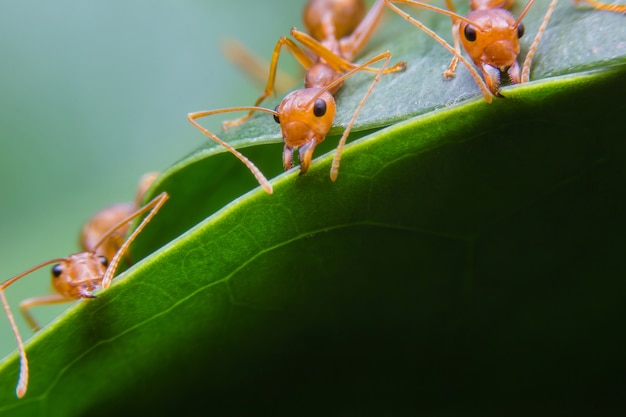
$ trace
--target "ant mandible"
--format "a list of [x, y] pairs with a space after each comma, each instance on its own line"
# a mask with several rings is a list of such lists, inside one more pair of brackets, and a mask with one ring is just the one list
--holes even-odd
[[[42, 296], [26, 299], [20, 303], [20, 309], [24, 317], [34, 331], [41, 329], [29, 310], [36, 306], [62, 303], [84, 298], [95, 298], [94, 292], [99, 289], [105, 289], [109, 287], [121, 258], [127, 251], [132, 242], [154, 216], [169, 197], [167, 192], [163, 192], [144, 206], [120, 221], [103, 234], [90, 250], [74, 254], [61, 258], [52, 259], [39, 264], [7, 280], [0, 285], [0, 298], [17, 343], [20, 360], [20, 368], [16, 392], [17, 398], [22, 398], [27, 392], [29, 370], [27, 357], [23, 342], [7, 300], [5, 294], [6, 289], [18, 280], [43, 267], [52, 264], [52, 284], [57, 294]], [[134, 231], [130, 234], [110, 260], [97, 252], [100, 246], [121, 229], [127, 228], [129, 222], [146, 213], [147, 214]]]
[[[295, 41], [282, 36], [275, 46], [270, 65], [270, 73], [264, 92], [252, 106], [248, 106], [190, 113], [187, 119], [198, 129], [232, 153], [248, 167], [267, 193], [271, 194], [273, 190], [269, 182], [255, 165], [239, 152], [198, 123], [197, 119], [215, 114], [238, 111], [248, 111], [247, 115], [223, 124], [224, 129], [235, 126], [247, 121], [255, 111], [270, 113], [280, 125], [284, 142], [283, 165], [286, 170], [292, 168], [294, 151], [298, 150], [301, 174], [307, 173], [315, 147], [324, 140], [333, 123], [336, 107], [333, 95], [339, 90], [346, 79], [361, 70], [377, 74], [357, 107], [337, 146], [330, 173], [331, 179], [335, 182], [338, 173], [342, 149], [360, 111], [382, 74], [405, 70], [404, 62], [388, 67], [391, 57], [389, 51], [381, 53], [361, 64], [352, 63], [353, 58], [364, 46], [371, 36], [384, 11], [384, 0], [377, 0], [368, 13], [364, 13], [365, 7], [362, 0], [311, 0], [304, 9], [304, 23], [311, 35], [292, 29], [290, 33]], [[290, 92], [273, 111], [259, 106], [274, 91], [278, 60], [284, 46], [306, 70], [304, 88]], [[371, 69], [370, 65], [383, 60], [383, 66]]]

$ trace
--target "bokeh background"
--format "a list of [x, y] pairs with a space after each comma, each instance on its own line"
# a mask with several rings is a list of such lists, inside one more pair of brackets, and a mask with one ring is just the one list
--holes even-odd
[[[76, 252], [79, 228], [92, 214], [111, 203], [132, 200], [138, 179], [144, 172], [164, 169], [199, 146], [206, 139], [186, 121], [186, 114], [193, 111], [251, 104], [261, 90], [246, 74], [224, 59], [219, 45], [224, 39], [235, 38], [261, 56], [269, 57], [279, 35], [286, 35], [292, 26], [301, 26], [301, 12], [304, 0], [286, 2], [277, 0], [253, 1], [161, 0], [92, 1], [70, 0], [4, 0], [0, 12], [0, 279], [5, 280], [42, 261]], [[11, 287], [7, 293], [24, 337], [32, 335], [17, 310], [20, 299], [50, 293], [49, 266]], [[0, 319], [0, 358], [16, 348], [7, 321], [4, 317]], [[52, 319], [69, 305], [36, 308], [33, 313], [43, 324]], [[217, 130], [221, 119], [217, 116], [202, 123]]]

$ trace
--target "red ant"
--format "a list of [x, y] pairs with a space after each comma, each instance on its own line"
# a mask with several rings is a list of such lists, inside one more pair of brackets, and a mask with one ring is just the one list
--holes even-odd
[[[384, 0], [377, 0], [366, 15], [363, 0], [312, 0], [307, 4], [304, 14], [304, 23], [311, 35], [292, 29], [290, 34], [302, 47], [286, 37], [281, 37], [275, 46], [270, 65], [270, 73], [264, 92], [257, 100], [254, 106], [247, 106], [192, 113], [188, 115], [188, 120], [206, 135], [227, 149], [247, 166], [265, 190], [271, 194], [273, 190], [269, 182], [255, 165], [239, 152], [195, 121], [200, 118], [220, 113], [239, 111], [249, 111], [246, 116], [223, 124], [224, 128], [235, 126], [249, 119], [256, 110], [272, 114], [276, 122], [280, 124], [284, 142], [283, 165], [286, 170], [293, 166], [293, 152], [298, 150], [302, 175], [308, 170], [315, 147], [324, 140], [333, 123], [336, 107], [333, 95], [340, 89], [345, 79], [360, 71], [376, 72], [375, 78], [354, 113], [339, 142], [331, 168], [330, 176], [334, 182], [337, 178], [342, 149], [360, 111], [382, 74], [404, 70], [404, 62], [387, 69], [391, 56], [388, 51], [379, 54], [361, 64], [352, 63], [355, 54], [362, 49], [371, 36], [384, 10]], [[304, 88], [288, 94], [274, 110], [258, 107], [274, 90], [278, 59], [284, 45], [306, 70]], [[380, 69], [369, 67], [380, 60], [384, 61]]]
[[[533, 57], [543, 33], [559, 0], [552, 0], [544, 16], [542, 23], [521, 68], [517, 60], [520, 50], [519, 40], [524, 34], [524, 27], [522, 21], [535, 0], [530, 0], [516, 19], [508, 10], [515, 0], [470, 0], [471, 11], [465, 17], [457, 14], [451, 0], [445, 0], [449, 11], [415, 0], [385, 0], [386, 4], [395, 12], [425, 32], [448, 50], [453, 56], [450, 66], [444, 73], [444, 78], [448, 79], [454, 76], [457, 63], [460, 61], [467, 67], [488, 103], [492, 101], [492, 95], [500, 96], [501, 75], [506, 74], [512, 83], [527, 82]], [[453, 22], [453, 30], [454, 48], [441, 37], [398, 7], [394, 3], [406, 4], [428, 9], [451, 17]], [[574, 0], [584, 2], [597, 9], [608, 10], [622, 13], [626, 12], [626, 6], [605, 5], [595, 0]], [[461, 54], [460, 47], [461, 43], [474, 63], [482, 73], [482, 79], [475, 68]]]
[[[20, 358], [20, 370], [15, 394], [21, 399], [26, 393], [28, 385], [28, 361], [23, 342], [4, 293], [7, 288], [17, 281], [35, 271], [47, 265], [55, 264], [52, 268], [52, 284], [57, 294], [42, 296], [26, 299], [20, 303], [20, 309], [27, 322], [36, 332], [40, 328], [29, 310], [36, 306], [68, 302], [83, 298], [95, 298], [94, 292], [99, 289], [105, 289], [109, 287], [122, 256], [127, 252], [130, 245], [137, 236], [154, 216], [169, 197], [164, 191], [144, 206], [119, 221], [103, 234], [92, 246], [89, 250], [64, 257], [49, 260], [32, 267], [0, 284], [0, 299], [16, 339]], [[146, 213], [148, 213], [110, 259], [98, 253], [99, 248], [120, 230], [128, 227], [129, 222]]]

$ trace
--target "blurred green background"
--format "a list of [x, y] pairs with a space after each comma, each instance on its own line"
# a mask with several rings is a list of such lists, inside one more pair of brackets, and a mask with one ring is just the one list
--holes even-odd
[[[286, 35], [292, 26], [301, 26], [301, 12], [304, 2], [232, 0], [225, 2], [190, 0], [128, 0], [124, 1], [34, 0], [4, 0], [0, 17], [0, 129], [1, 135], [0, 168], [0, 279], [5, 280], [40, 262], [76, 252], [79, 227], [94, 213], [112, 203], [132, 200], [139, 177], [147, 171], [164, 169], [200, 145], [206, 138], [186, 121], [186, 114], [192, 111], [251, 104], [262, 89], [223, 58], [219, 44], [225, 38], [235, 38], [260, 55], [268, 58], [279, 35]], [[49, 266], [11, 287], [7, 293], [25, 339], [32, 334], [19, 315], [18, 304], [23, 298], [50, 293]], [[10, 353], [15, 346], [6, 318], [0, 320], [0, 357]], [[36, 307], [34, 314], [44, 325], [69, 306]], [[221, 119], [217, 117], [202, 122], [209, 128], [218, 128]]]

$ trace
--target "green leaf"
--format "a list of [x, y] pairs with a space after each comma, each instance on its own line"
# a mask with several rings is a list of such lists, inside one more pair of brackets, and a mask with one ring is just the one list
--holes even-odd
[[[398, 122], [356, 140], [346, 147], [338, 182], [332, 183], [327, 176], [333, 153], [320, 150], [308, 174], [299, 177], [296, 169], [274, 178], [274, 196], [255, 188], [254, 178], [230, 155], [211, 145], [180, 161], [164, 174], [153, 193], [166, 189], [172, 197], [134, 246], [134, 257], [166, 245], [130, 269], [96, 299], [81, 302], [30, 340], [31, 384], [27, 396], [19, 401], [12, 397], [18, 368], [15, 354], [0, 365], [0, 415], [219, 414], [329, 415], [362, 414], [500, 414], [514, 408], [522, 412], [621, 410], [624, 335], [620, 330], [624, 315], [626, 223], [623, 219], [626, 150], [621, 122], [626, 76], [623, 17], [574, 9], [562, 1], [554, 25], [562, 31], [571, 14], [601, 15], [622, 52], [609, 59], [581, 59], [582, 65], [564, 64], [563, 68], [594, 70], [505, 89], [506, 98], [487, 105], [462, 70], [449, 85], [439, 78], [449, 59], [435, 43], [430, 49], [413, 41], [424, 37], [403, 21], [392, 21], [387, 43], [373, 44], [375, 50], [388, 49], [409, 63], [407, 73], [384, 77], [360, 118], [359, 131]], [[270, 176], [280, 170], [280, 144], [243, 150]], [[349, 118], [350, 102], [372, 79], [365, 76], [347, 84], [340, 97], [338, 125]], [[269, 120], [261, 115], [231, 134], [247, 145], [246, 131]], [[568, 49], [543, 44], [533, 78], [538, 79], [544, 54]], [[253, 136], [263, 141], [277, 128], [271, 120]], [[325, 145], [331, 151], [337, 137], [330, 137]]]
[[[482, 100], [479, 90], [467, 70], [459, 64], [456, 78], [447, 82], [442, 82], [442, 74], [449, 64], [450, 55], [443, 47], [404, 20], [393, 15], [382, 28], [382, 36], [377, 38], [362, 55], [369, 57], [387, 49], [393, 53], [392, 63], [405, 60], [409, 65], [405, 72], [382, 77], [360, 114], [351, 137], [356, 138], [370, 131], [408, 118], [468, 101]], [[206, 144], [192, 154], [170, 167], [156, 192], [166, 190], [180, 194], [164, 211], [172, 213], [159, 216], [164, 225], [159, 232], [161, 238], [147, 234], [151, 242], [144, 253], [149, 253], [180, 234], [210, 215], [225, 204], [257, 185], [251, 174], [245, 168], [234, 166], [231, 155], [217, 155], [226, 151], [207, 138]], [[531, 72], [531, 80], [541, 79], [588, 70], [622, 65], [626, 63], [626, 27], [623, 16], [617, 14], [596, 12], [584, 7], [575, 7], [567, 2], [561, 2], [556, 9], [537, 52]], [[281, 161], [282, 141], [279, 128], [269, 114], [259, 114], [239, 128], [216, 133], [251, 159], [269, 179], [282, 171]], [[338, 94], [336, 124], [327, 140], [315, 150], [317, 156], [336, 147], [338, 139], [372, 80], [372, 74], [358, 74], [349, 80]], [[525, 19], [526, 33], [522, 43], [523, 56], [536, 33], [547, 7], [547, 1], [536, 1]], [[406, 8], [446, 37], [450, 39], [450, 20], [421, 10]], [[277, 98], [264, 104], [268, 108], [274, 108], [281, 100]], [[517, 15], [524, 5], [516, 5], [513, 11]], [[504, 87], [503, 94], [508, 95], [508, 87]], [[343, 162], [340, 178], [346, 168]]]

